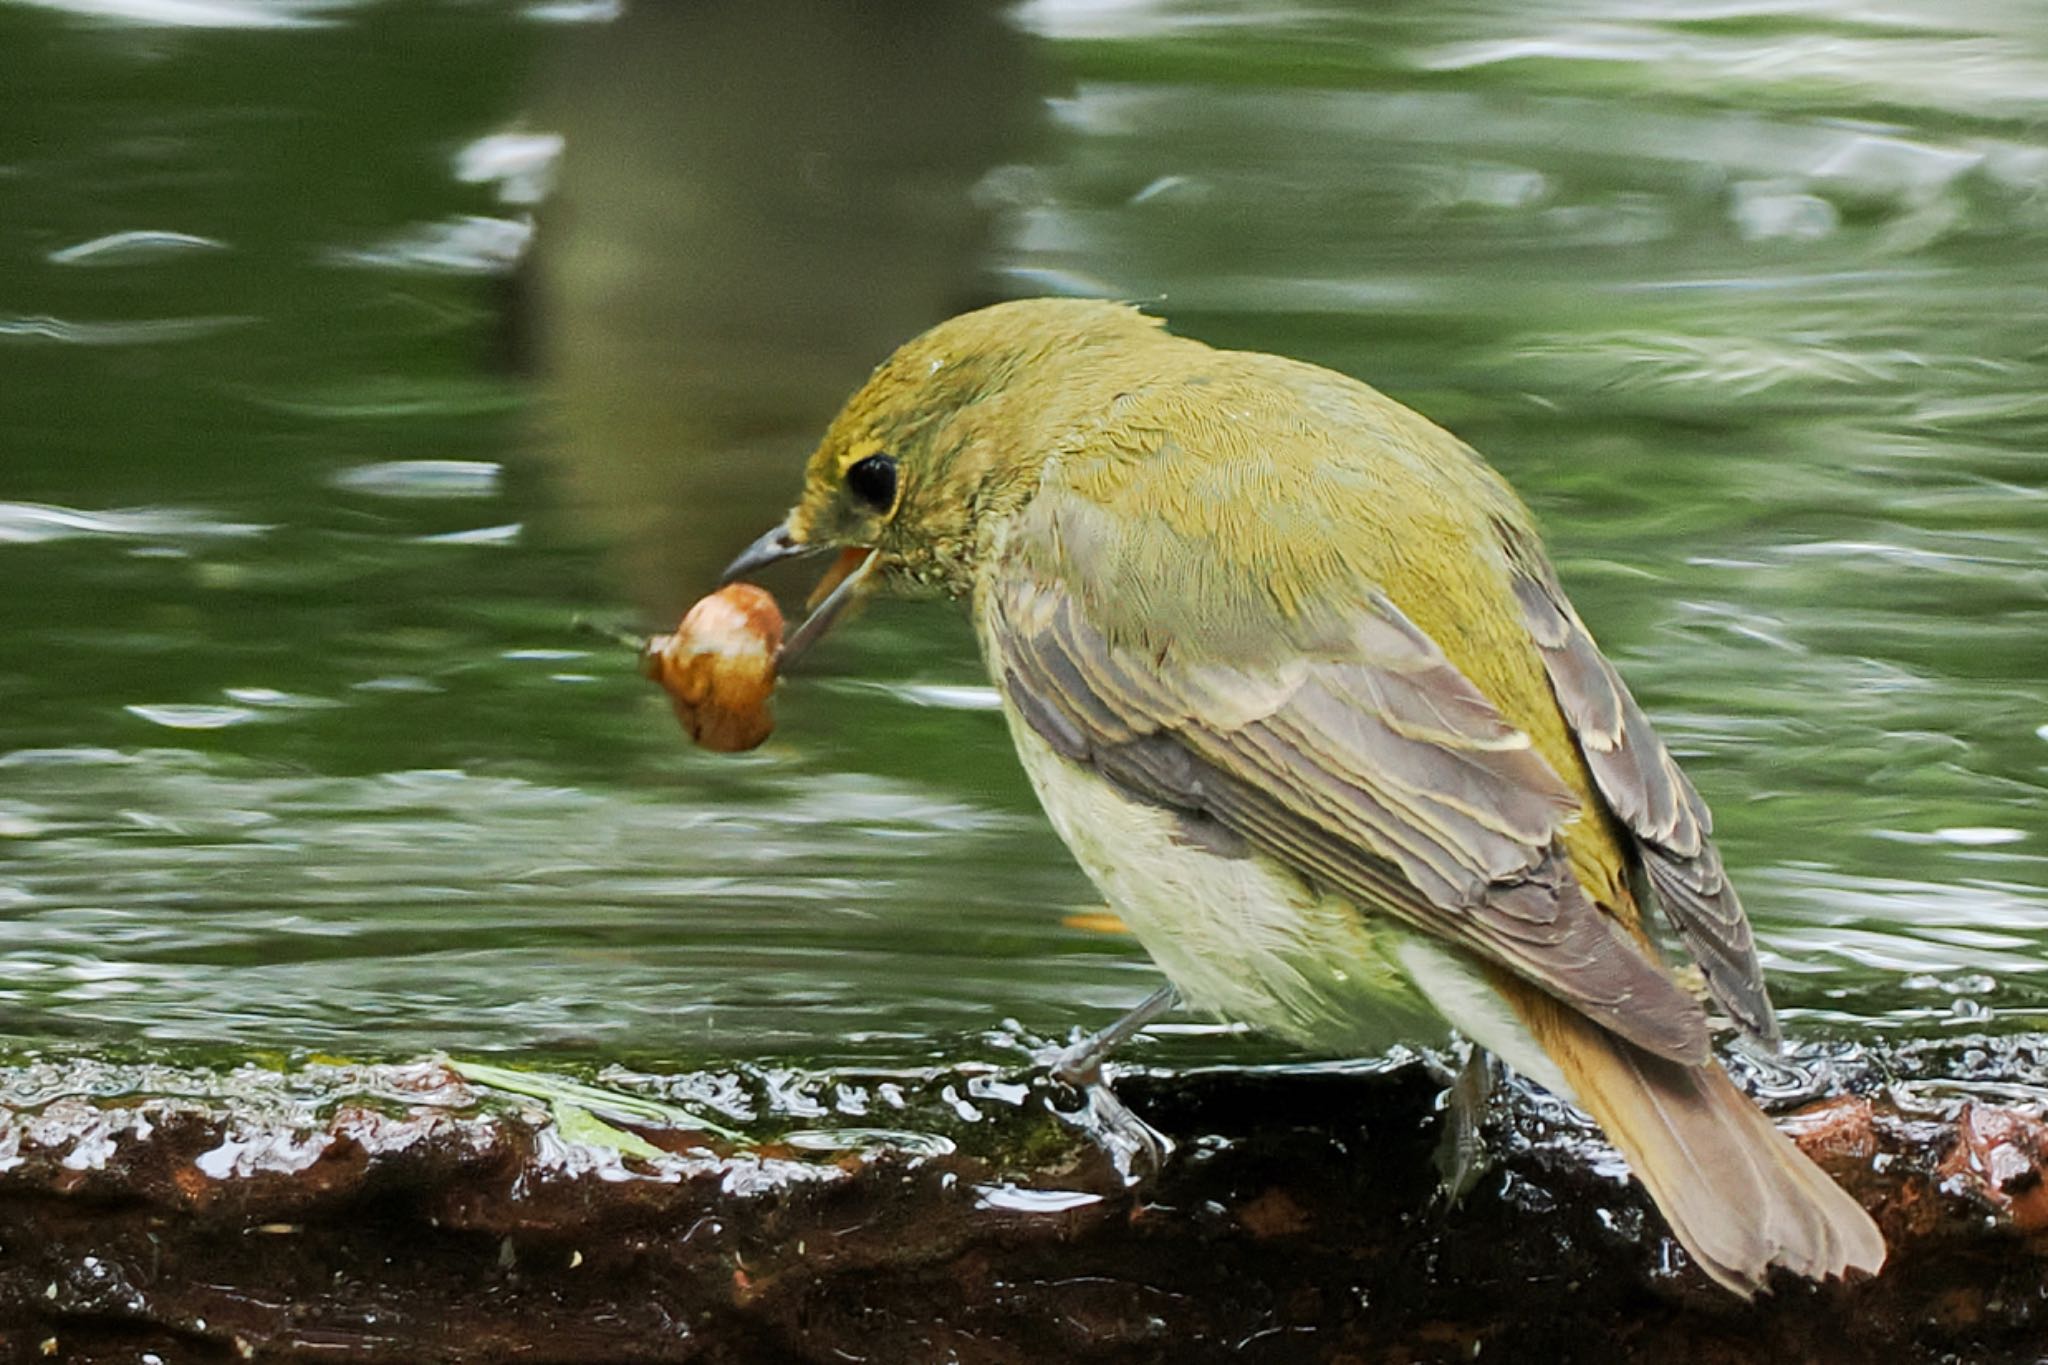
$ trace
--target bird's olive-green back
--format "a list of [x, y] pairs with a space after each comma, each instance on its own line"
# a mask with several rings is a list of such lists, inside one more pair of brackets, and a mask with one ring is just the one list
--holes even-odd
[[872, 541], [903, 566], [899, 577], [971, 592], [973, 575], [1020, 507], [1036, 497], [1068, 498], [1095, 510], [1087, 538], [1013, 548], [1068, 582], [1097, 626], [1118, 643], [1253, 667], [1343, 645], [1376, 589], [1426, 632], [1579, 794], [1587, 812], [1569, 840], [1574, 864], [1598, 900], [1627, 907], [1625, 863], [1511, 591], [1510, 547], [1541, 555], [1529, 513], [1497, 474], [1461, 441], [1357, 380], [1308, 364], [1264, 354], [1224, 351], [1165, 332], [1156, 321], [1120, 304], [1033, 299], [980, 310], [936, 327], [889, 358], [836, 421], [811, 466], [799, 521], [860, 540], [839, 487], [846, 466], [875, 451], [891, 451], [902, 464], [900, 505]]

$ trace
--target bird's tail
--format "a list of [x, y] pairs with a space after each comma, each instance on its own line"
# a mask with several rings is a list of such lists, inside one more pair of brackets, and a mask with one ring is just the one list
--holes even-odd
[[1596, 1120], [1651, 1195], [1681, 1243], [1712, 1279], [1747, 1299], [1764, 1286], [1772, 1265], [1815, 1280], [1856, 1270], [1875, 1274], [1887, 1257], [1884, 1239], [1868, 1213], [1778, 1130], [1715, 1062], [1694, 1067], [1657, 1057], [1617, 1037], [1546, 996], [1516, 993], [1515, 1010], [1570, 1085], [1576, 1102]]

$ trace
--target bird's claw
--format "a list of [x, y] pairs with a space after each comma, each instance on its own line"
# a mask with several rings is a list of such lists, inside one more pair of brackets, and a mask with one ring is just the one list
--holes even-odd
[[1064, 1122], [1081, 1130], [1107, 1155], [1127, 1186], [1162, 1169], [1175, 1147], [1171, 1140], [1143, 1121], [1114, 1096], [1103, 1071], [1109, 1054], [1177, 1003], [1173, 986], [1164, 986], [1101, 1031], [1077, 1037], [1061, 1050], [1035, 1053], [1035, 1060], [1046, 1066], [1051, 1080], [1082, 1095], [1084, 1106], [1072, 1111], [1049, 1105]]
[[1491, 1164], [1483, 1130], [1495, 1083], [1493, 1059], [1489, 1053], [1474, 1045], [1449, 1081], [1442, 1100], [1443, 1131], [1432, 1158], [1440, 1177], [1436, 1201], [1444, 1209], [1454, 1208], [1475, 1186]]
[[1172, 1140], [1145, 1122], [1119, 1100], [1102, 1077], [1098, 1060], [1088, 1072], [1092, 1079], [1079, 1080], [1055, 1067], [1051, 1078], [1081, 1093], [1084, 1103], [1073, 1111], [1049, 1106], [1062, 1121], [1082, 1132], [1103, 1152], [1127, 1187], [1159, 1173], [1176, 1148]]

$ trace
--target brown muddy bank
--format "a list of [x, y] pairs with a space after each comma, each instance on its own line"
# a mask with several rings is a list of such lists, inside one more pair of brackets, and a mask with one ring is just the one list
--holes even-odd
[[[684, 1077], [602, 1076], [607, 1085], [672, 1107], [657, 1124], [590, 1097], [528, 1098], [485, 1089], [435, 1063], [205, 1072], [48, 1059], [0, 1071], [0, 1359], [98, 1361], [944, 1362], [1803, 1361], [2031, 1360], [2048, 1347], [2048, 1148], [2036, 1041], [1979, 1042], [1808, 1057], [1798, 1075], [1772, 1076], [1786, 1125], [1877, 1214], [1894, 1251], [1880, 1281], [1816, 1287], [1789, 1283], [1752, 1307], [1725, 1296], [1685, 1263], [1642, 1197], [1567, 1111], [1524, 1090], [1504, 1096], [1491, 1127], [1496, 1163], [1459, 1209], [1432, 1208], [1435, 1087], [1419, 1067], [1209, 1071], [1125, 1076], [1119, 1092], [1180, 1144], [1163, 1174], [1127, 1190], [1087, 1141], [1046, 1112], [1053, 1093], [1026, 1073], [974, 1067], [914, 1076], [739, 1071]], [[746, 1140], [678, 1126], [678, 1104], [759, 1135]], [[586, 1103], [620, 1124], [624, 1152], [586, 1124]]]

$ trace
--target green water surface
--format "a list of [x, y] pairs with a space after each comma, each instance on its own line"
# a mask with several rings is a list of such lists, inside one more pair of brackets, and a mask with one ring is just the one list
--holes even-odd
[[[1577, 0], [1319, 5], [706, 3], [670, 7], [428, 0], [0, 0], [0, 1024], [16, 1048], [401, 1056], [428, 1051], [685, 1065], [732, 1058], [912, 1064], [974, 1050], [1006, 1017], [1044, 1035], [1103, 1021], [1157, 981], [1130, 940], [1064, 922], [1096, 901], [1034, 808], [960, 618], [938, 607], [876, 608], [783, 687], [777, 736], [743, 758], [695, 753], [625, 653], [569, 628], [578, 614], [656, 624], [706, 588], [716, 566], [775, 519], [834, 404], [898, 341], [959, 307], [1044, 291], [1141, 299], [1189, 335], [1303, 356], [1360, 375], [1472, 440], [1537, 507], [1575, 600], [1708, 797], [1793, 1032], [1852, 1037], [2040, 1027], [2048, 991], [2048, 14], [1989, 0]], [[1159, 1056], [1264, 1058], [1273, 1048], [1195, 1028]]]

